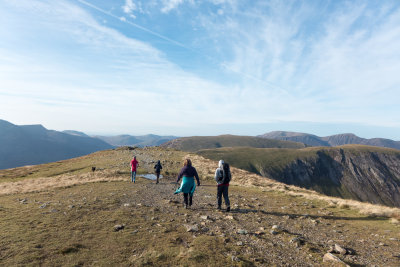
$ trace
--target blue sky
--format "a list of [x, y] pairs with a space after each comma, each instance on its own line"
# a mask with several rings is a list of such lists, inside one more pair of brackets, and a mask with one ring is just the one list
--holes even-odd
[[305, 1], [177, 0], [117, 0], [113, 1], [85, 0], [0, 0], [0, 118], [16, 124], [42, 124], [49, 129], [61, 130], [72, 129], [94, 134], [132, 134], [215, 135], [229, 133], [233, 134], [256, 135], [275, 130], [301, 131], [324, 136], [338, 133], [351, 132], [363, 137], [383, 137], [400, 140], [400, 1]]

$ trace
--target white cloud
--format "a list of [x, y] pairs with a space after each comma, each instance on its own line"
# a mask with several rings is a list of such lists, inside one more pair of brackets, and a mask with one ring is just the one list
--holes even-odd
[[124, 12], [128, 14], [133, 14], [131, 13], [137, 9], [137, 8], [136, 4], [131, 0], [125, 0], [125, 4], [122, 8]]
[[163, 6], [161, 9], [161, 12], [165, 13], [169, 13], [171, 10], [175, 9], [180, 5], [184, 3], [184, 0], [162, 0]]

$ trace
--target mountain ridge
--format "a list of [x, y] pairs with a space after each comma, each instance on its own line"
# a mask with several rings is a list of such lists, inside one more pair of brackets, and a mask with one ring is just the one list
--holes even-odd
[[19, 126], [0, 119], [0, 169], [12, 168], [20, 166], [45, 163], [77, 157], [101, 150], [110, 149], [114, 147], [101, 140], [95, 138], [82, 136], [76, 136], [52, 130], [47, 130], [44, 126], [39, 124], [33, 125], [25, 125]]
[[278, 131], [274, 131], [257, 136], [259, 137], [280, 140], [300, 142], [310, 146], [339, 146], [349, 144], [357, 144], [373, 146], [392, 148], [400, 150], [400, 141], [393, 140], [384, 138], [372, 138], [370, 139], [358, 137], [358, 136], [352, 133], [345, 133], [322, 137], [317, 136], [312, 134], [296, 132]]
[[249, 146], [247, 147], [269, 148], [273, 147], [278, 148], [301, 148], [305, 147], [304, 144], [296, 142], [291, 141], [287, 141], [268, 139], [251, 136], [225, 135], [221, 135], [217, 136], [200, 136], [184, 137], [172, 140], [161, 145], [162, 147], [169, 148], [173, 148], [185, 151], [192, 152], [204, 149], [226, 147]]

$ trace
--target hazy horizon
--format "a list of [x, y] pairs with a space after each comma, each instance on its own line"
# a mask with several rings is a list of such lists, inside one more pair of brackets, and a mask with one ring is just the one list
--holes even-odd
[[[229, 125], [208, 125], [207, 131], [199, 131], [195, 132], [188, 128], [188, 134], [176, 134], [173, 129], [162, 128], [154, 127], [154, 130], [150, 132], [141, 132], [137, 131], [129, 132], [114, 132], [110, 131], [90, 132], [79, 129], [52, 129], [41, 123], [23, 124], [18, 124], [8, 121], [11, 123], [17, 125], [41, 125], [49, 130], [64, 131], [79, 131], [91, 136], [97, 135], [102, 136], [110, 136], [125, 135], [138, 136], [152, 134], [162, 136], [174, 136], [178, 137], [201, 136], [214, 136], [228, 134], [236, 135], [253, 136], [261, 135], [269, 132], [276, 131], [298, 132], [316, 135], [322, 137], [340, 134], [351, 133], [363, 138], [369, 139], [372, 138], [384, 138], [391, 139], [395, 141], [400, 141], [400, 138], [396, 140], [396, 136], [400, 136], [400, 131], [394, 132], [385, 131], [385, 129], [380, 128], [376, 129], [372, 127], [358, 125], [359, 130], [358, 132], [345, 131], [350, 128], [350, 125], [332, 125], [337, 131], [328, 130], [325, 124], [315, 124], [311, 125], [302, 123], [294, 123], [291, 125], [277, 124], [267, 124], [259, 125], [245, 124], [241, 127]], [[364, 135], [363, 132], [369, 132], [371, 135]], [[176, 132], [182, 132], [182, 129], [176, 129]], [[243, 130], [236, 130], [240, 128]], [[309, 129], [315, 129], [310, 131]]]

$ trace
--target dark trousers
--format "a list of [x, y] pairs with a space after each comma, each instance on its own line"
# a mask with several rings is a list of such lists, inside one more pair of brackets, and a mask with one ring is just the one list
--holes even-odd
[[183, 193], [184, 197], [184, 204], [187, 205], [191, 206], [192, 205], [192, 201], [193, 195], [192, 195], [188, 193]]
[[223, 195], [225, 202], [226, 207], [230, 207], [230, 203], [228, 193], [229, 186], [227, 185], [222, 185], [217, 187], [217, 201], [218, 207], [221, 207], [222, 201], [222, 195]]

